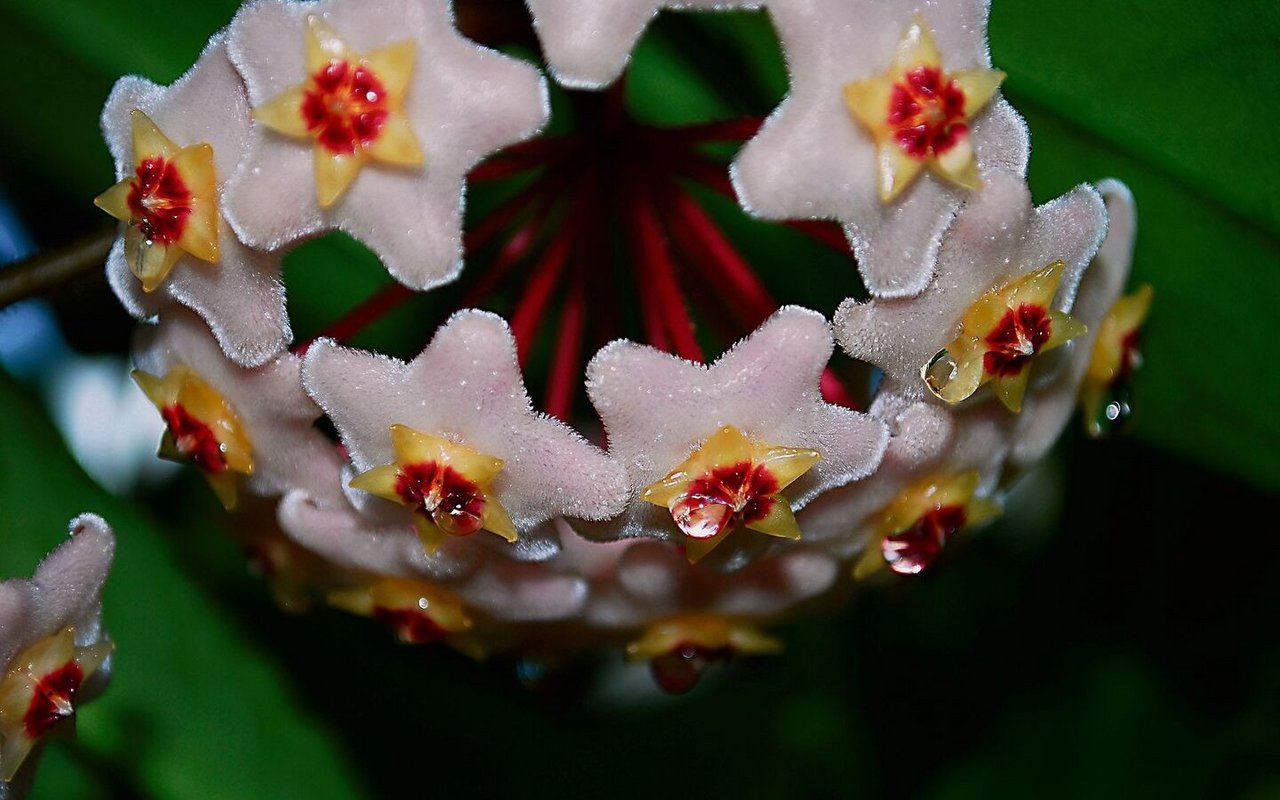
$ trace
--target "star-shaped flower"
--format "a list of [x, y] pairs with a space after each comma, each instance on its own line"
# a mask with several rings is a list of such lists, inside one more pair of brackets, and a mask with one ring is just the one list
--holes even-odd
[[1141, 364], [1139, 345], [1141, 328], [1149, 313], [1153, 295], [1152, 287], [1145, 283], [1132, 293], [1120, 297], [1103, 319], [1081, 390], [1081, 404], [1086, 430], [1092, 436], [1100, 436], [1122, 425], [1131, 411], [1127, 395], [1129, 382], [1133, 373]]
[[279, 257], [245, 247], [222, 217], [221, 192], [245, 152], [249, 135], [249, 112], [242, 82], [228, 59], [222, 37], [215, 37], [189, 72], [167, 88], [135, 76], [118, 80], [102, 112], [102, 126], [121, 182], [97, 199], [98, 204], [125, 223], [125, 234], [108, 254], [107, 277], [119, 299], [135, 318], [152, 317], [171, 303], [183, 304], [207, 320], [225, 354], [242, 366], [258, 366], [281, 352], [292, 337], [286, 315]]
[[319, 340], [308, 350], [303, 371], [307, 389], [334, 422], [358, 473], [393, 464], [365, 480], [365, 485], [396, 496], [429, 520], [428, 530], [457, 536], [475, 532], [474, 521], [511, 533], [505, 522], [488, 516], [499, 503], [520, 536], [558, 515], [600, 520], [620, 512], [626, 491], [621, 467], [561, 422], [535, 412], [522, 381], [513, 338], [505, 322], [494, 314], [467, 310], [453, 316], [437, 333], [423, 353], [409, 363], [340, 347], [330, 340]]
[[162, 315], [158, 326], [140, 332], [133, 354], [140, 384], [159, 408], [169, 427], [160, 454], [190, 461], [205, 472], [224, 500], [233, 500], [236, 487], [258, 496], [277, 496], [297, 487], [323, 493], [338, 470], [338, 457], [332, 445], [312, 425], [321, 412], [301, 388], [301, 359], [287, 353], [260, 367], [246, 370], [227, 361], [201, 321], [187, 312], [176, 308]]
[[[1123, 347], [1123, 337], [1117, 329], [1106, 325], [1105, 321], [1121, 297], [1130, 272], [1136, 231], [1136, 215], [1133, 197], [1125, 185], [1114, 179], [1099, 182], [1098, 189], [1105, 202], [1110, 222], [1105, 239], [1081, 281], [1072, 312], [1090, 331], [1066, 347], [1052, 365], [1033, 380], [1019, 417], [1012, 422], [1010, 463], [1017, 468], [1026, 468], [1040, 461], [1052, 446], [1076, 410], [1082, 390], [1087, 391], [1089, 371], [1104, 331]], [[1141, 292], [1127, 315], [1132, 320], [1143, 304]]]
[[290, 137], [312, 140], [316, 199], [323, 210], [334, 205], [370, 160], [390, 165], [421, 167], [424, 155], [403, 108], [415, 58], [414, 41], [399, 41], [364, 56], [354, 51], [330, 25], [317, 15], [307, 16], [305, 38], [306, 82], [288, 89], [254, 109], [253, 118], [272, 130]]
[[761, 4], [753, 0], [526, 0], [551, 73], [561, 85], [573, 88], [601, 88], [614, 82], [621, 74], [637, 42], [652, 18], [663, 8], [718, 10], [735, 7], [753, 8]]
[[899, 574], [917, 574], [930, 565], [951, 537], [963, 530], [985, 523], [1000, 513], [1000, 505], [976, 493], [982, 476], [975, 469], [960, 474], [928, 477], [919, 480], [899, 493], [882, 511], [872, 536], [854, 570], [855, 577], [864, 578], [885, 567]]
[[105, 684], [112, 645], [101, 626], [101, 592], [115, 550], [111, 529], [97, 515], [85, 514], [70, 522], [71, 538], [43, 560], [30, 581], [17, 579], [0, 582], [0, 703], [0, 795], [3, 795], [35, 745], [59, 727], [59, 723], [74, 714], [77, 705]]
[[969, 398], [982, 384], [992, 383], [996, 395], [1009, 410], [1018, 413], [1029, 381], [1033, 359], [1085, 333], [1088, 328], [1070, 315], [1050, 307], [1066, 264], [1058, 260], [980, 297], [962, 316], [959, 334], [921, 369], [925, 383], [938, 397], [950, 403], [957, 403]]
[[[940, 252], [938, 277], [920, 297], [904, 300], [846, 301], [837, 312], [835, 326], [842, 346], [854, 357], [871, 362], [885, 371], [884, 390], [911, 400], [931, 396], [921, 372], [962, 333], [967, 313], [984, 296], [1056, 262], [1063, 262], [1052, 310], [1069, 311], [1080, 277], [1102, 240], [1108, 221], [1100, 195], [1085, 185], [1039, 208], [1033, 208], [1026, 185], [1015, 174], [993, 173], [986, 188], [974, 197], [950, 230]], [[1019, 327], [1015, 323], [1011, 348], [1020, 353]]]
[[686, 537], [685, 546], [691, 563], [701, 559], [739, 525], [773, 536], [795, 540], [801, 536], [788, 500], [780, 492], [810, 469], [823, 456], [816, 450], [764, 444], [749, 438], [730, 424], [714, 434], [678, 466], [641, 493], [642, 500], [669, 510], [676, 525]]
[[1004, 77], [1004, 72], [979, 67], [946, 72], [932, 33], [918, 14], [901, 38], [891, 66], [884, 74], [849, 82], [844, 88], [845, 101], [850, 111], [875, 139], [879, 165], [879, 191], [882, 202], [891, 203], [926, 168], [968, 190], [981, 188], [968, 124], [992, 99]]
[[[620, 340], [599, 351], [588, 366], [588, 392], [608, 431], [610, 452], [624, 465], [633, 499], [639, 501], [644, 490], [672, 472], [725, 426], [733, 426], [749, 439], [762, 444], [817, 452], [822, 457], [789, 486], [786, 495], [793, 509], [800, 508], [822, 492], [869, 475], [878, 464], [888, 440], [884, 424], [863, 414], [825, 403], [818, 385], [833, 348], [829, 325], [821, 315], [799, 307], [785, 307], [711, 366], [693, 363], [649, 347]], [[598, 526], [577, 526], [596, 540], [643, 536], [687, 540], [668, 509], [644, 502], [631, 502], [622, 516]]]
[[[1105, 240], [1079, 284], [1079, 291], [1071, 303], [1072, 314], [1091, 330], [1056, 353], [1030, 384], [1021, 413], [1014, 416], [989, 403], [939, 406], [910, 368], [932, 344], [918, 341], [914, 349], [903, 349], [901, 339], [917, 328], [936, 327], [935, 314], [950, 319], [964, 310], [942, 304], [930, 293], [909, 303], [877, 302], [863, 306], [845, 304], [850, 320], [857, 319], [853, 331], [842, 331], [865, 357], [875, 352], [888, 373], [870, 413], [887, 421], [894, 434], [882, 467], [867, 481], [826, 494], [798, 515], [798, 522], [813, 540], [844, 559], [863, 552], [866, 563], [876, 564], [878, 539], [856, 535], [876, 528], [880, 512], [924, 474], [955, 476], [974, 470], [981, 476], [974, 494], [995, 501], [1001, 477], [1041, 460], [1070, 417], [1097, 325], [1125, 282], [1133, 239], [1132, 201], [1126, 189], [1115, 181], [1104, 181], [1097, 186], [1110, 221]], [[1063, 244], [1045, 244], [1055, 237], [1086, 256], [1094, 250], [1086, 244], [1103, 229], [1097, 199], [1080, 190], [1031, 213], [1030, 202], [1019, 182], [1001, 178], [983, 192], [972, 209], [966, 211], [951, 234], [958, 239], [944, 247], [944, 263], [951, 265], [942, 277], [948, 290], [980, 291], [973, 264], [949, 254], [980, 247], [973, 255], [1009, 269], [1027, 248], [1037, 259], [1047, 252], [1063, 252]], [[894, 349], [883, 344], [886, 329], [900, 341]], [[908, 317], [908, 305], [932, 303]], [[1002, 280], [988, 271], [986, 280]], [[1066, 304], [1059, 291], [1059, 309]]]
[[905, 398], [890, 391], [879, 392], [868, 413], [885, 421], [892, 435], [881, 466], [868, 479], [825, 493], [796, 516], [809, 542], [843, 561], [871, 552], [883, 560], [877, 535], [884, 509], [925, 475], [943, 476], [973, 473], [980, 477], [974, 493], [996, 500], [1006, 458], [1010, 451], [1010, 414], [989, 404], [970, 407], [945, 407], [929, 401]]
[[216, 263], [219, 259], [218, 240], [217, 180], [214, 168], [213, 149], [207, 142], [180, 147], [163, 134], [143, 111], [136, 109], [132, 112], [133, 174], [120, 181], [95, 199], [95, 204], [127, 226], [124, 240], [125, 260], [146, 292], [154, 291], [167, 276], [180, 256], [190, 255], [203, 261]]
[[655, 681], [668, 694], [682, 694], [691, 690], [698, 682], [710, 661], [726, 659], [734, 655], [753, 655], [778, 653], [782, 648], [781, 642], [763, 633], [751, 621], [722, 616], [687, 614], [655, 622], [646, 629], [642, 636], [627, 645], [626, 652], [629, 660], [648, 660]]
[[341, 229], [370, 246], [397, 280], [413, 289], [427, 289], [453, 280], [461, 269], [461, 207], [465, 174], [489, 153], [533, 134], [546, 121], [548, 110], [542, 77], [532, 66], [473, 44], [455, 32], [448, 0], [332, 0], [323, 3], [262, 0], [244, 7], [230, 25], [228, 40], [232, 60], [244, 78], [258, 124], [251, 129], [249, 151], [227, 190], [228, 219], [247, 243], [270, 250], [326, 230]]
[[217, 391], [185, 365], [177, 365], [161, 377], [135, 369], [133, 379], [161, 413], [167, 427], [159, 449], [160, 457], [182, 463], [189, 463], [200, 469], [219, 498], [228, 509], [235, 507], [239, 477], [253, 475], [252, 445], [232, 407]]
[[447, 536], [465, 537], [484, 529], [510, 542], [517, 541], [517, 532], [501, 502], [489, 488], [504, 466], [503, 459], [480, 453], [464, 445], [396, 423], [390, 426], [395, 462], [374, 467], [355, 477], [350, 486], [413, 509], [415, 523], [427, 552], [432, 553]]
[[[770, 219], [829, 218], [843, 222], [866, 286], [877, 298], [904, 297], [920, 294], [931, 278], [943, 233], [969, 192], [951, 181], [925, 174], [904, 190], [906, 171], [917, 159], [902, 160], [850, 114], [844, 88], [850, 84], [877, 91], [853, 90], [851, 99], [859, 106], [892, 101], [893, 87], [885, 84], [886, 68], [893, 77], [908, 61], [931, 60], [913, 82], [909, 74], [899, 110], [904, 125], [931, 89], [934, 65], [944, 97], [950, 84], [941, 77], [961, 75], [968, 96], [963, 104], [966, 136], [961, 137], [955, 120], [941, 127], [942, 134], [928, 148], [943, 169], [971, 185], [996, 168], [1024, 175], [1030, 146], [1024, 122], [1003, 99], [980, 103], [995, 88], [975, 76], [991, 74], [986, 38], [988, 0], [966, 0], [920, 8], [916, 0], [817, 0], [806, 3], [769, 3], [769, 11], [785, 51], [791, 79], [789, 94], [738, 156], [731, 171], [741, 203], [754, 213]], [[924, 43], [924, 28], [933, 32], [938, 58], [924, 48], [905, 61], [900, 46], [905, 29], [911, 42]], [[969, 150], [976, 160], [977, 174], [967, 166]], [[880, 199], [885, 188], [895, 196], [889, 204]], [[941, 117], [953, 116], [944, 103], [938, 108]], [[913, 24], [920, 24], [920, 36], [911, 39]], [[888, 171], [880, 168], [886, 156], [891, 156]], [[881, 174], [895, 176], [887, 185]]]
[[332, 591], [328, 598], [329, 604], [355, 614], [380, 620], [392, 630], [403, 643], [426, 644], [442, 641], [477, 660], [485, 656], [485, 647], [471, 632], [476, 623], [460, 601], [447, 591], [423, 582], [389, 578], [376, 580], [364, 585]]

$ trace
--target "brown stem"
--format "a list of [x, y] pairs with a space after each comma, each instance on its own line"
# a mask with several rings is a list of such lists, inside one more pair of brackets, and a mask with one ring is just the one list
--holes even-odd
[[100, 230], [61, 247], [40, 252], [0, 270], [0, 308], [48, 291], [93, 269], [101, 269], [117, 233], [114, 227]]

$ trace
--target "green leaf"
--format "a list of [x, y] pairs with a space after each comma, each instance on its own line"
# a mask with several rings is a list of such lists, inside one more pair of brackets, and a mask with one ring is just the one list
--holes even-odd
[[[55, 777], [45, 789], [38, 774], [36, 797], [66, 796], [63, 789], [91, 774], [102, 792], [123, 782], [127, 794], [160, 798], [341, 798], [357, 794], [357, 783], [333, 739], [333, 732], [297, 702], [290, 676], [274, 653], [262, 647], [180, 568], [169, 535], [144, 517], [135, 505], [108, 496], [77, 468], [40, 411], [6, 379], [0, 379], [0, 413], [6, 432], [0, 439], [0, 505], [4, 518], [3, 546], [0, 550], [0, 576], [30, 575], [40, 557], [65, 539], [67, 522], [81, 511], [100, 512], [116, 530], [117, 559], [104, 592], [104, 619], [117, 645], [110, 688], [77, 716], [79, 739], [71, 753], [79, 774]], [[184, 526], [182, 536], [214, 535], [198, 526]]]
[[1280, 374], [1264, 361], [1279, 335], [1280, 257], [1280, 162], [1272, 151], [1280, 114], [1269, 100], [1280, 81], [1280, 9], [1264, 3], [1127, 5], [1100, 0], [1066, 4], [994, 3], [991, 30], [994, 61], [1009, 73], [1006, 94], [1028, 119], [1034, 139], [1029, 182], [1041, 201], [1080, 183], [1114, 175], [1129, 184], [1137, 200], [1139, 227], [1133, 281], [1154, 284], [1156, 301], [1144, 341], [1146, 363], [1137, 376], [1135, 435], [1273, 489], [1280, 486], [1280, 422], [1273, 405], [1280, 394]]

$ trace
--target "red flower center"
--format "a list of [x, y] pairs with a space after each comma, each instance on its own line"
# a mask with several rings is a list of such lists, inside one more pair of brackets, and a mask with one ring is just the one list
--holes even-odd
[[467, 536], [480, 530], [483, 526], [485, 495], [475, 483], [453, 468], [433, 461], [403, 465], [398, 474], [395, 490], [404, 502], [418, 512], [430, 517], [435, 524], [447, 533], [457, 536]]
[[447, 632], [438, 625], [424, 613], [414, 609], [397, 609], [375, 606], [373, 610], [373, 617], [387, 624], [403, 642], [418, 644], [429, 644], [443, 639]]
[[772, 510], [776, 495], [780, 488], [777, 480], [767, 468], [748, 461], [744, 461], [732, 465], [715, 467], [711, 472], [691, 481], [685, 493], [671, 510], [673, 518], [682, 531], [691, 538], [706, 539], [716, 536], [735, 520], [746, 523], [763, 519]]
[[180, 239], [191, 211], [191, 194], [175, 165], [162, 157], [155, 156], [145, 159], [136, 167], [135, 177], [131, 182], [127, 203], [133, 218], [132, 223], [137, 225], [147, 239], [165, 245], [171, 245]]
[[918, 66], [904, 74], [903, 79], [894, 84], [891, 91], [887, 122], [894, 132], [894, 138], [905, 153], [918, 159], [947, 152], [968, 134], [968, 127], [964, 120], [965, 93], [953, 80], [946, 80], [938, 67]]
[[25, 732], [28, 737], [34, 739], [42, 737], [53, 725], [72, 714], [74, 698], [84, 678], [81, 668], [74, 660], [43, 676], [36, 682], [31, 700], [23, 719]]
[[910, 528], [886, 537], [882, 543], [882, 554], [890, 569], [900, 574], [916, 574], [929, 566], [941, 551], [947, 540], [964, 526], [968, 515], [963, 505], [950, 505], [934, 509], [921, 516]]
[[349, 155], [375, 142], [389, 114], [386, 91], [377, 76], [364, 64], [352, 64], [344, 60], [333, 60], [312, 75], [304, 92], [300, 110], [308, 130], [324, 148], [334, 154]]
[[988, 349], [984, 356], [984, 368], [987, 374], [994, 376], [1015, 376], [1025, 368], [1032, 357], [1042, 349], [1051, 336], [1051, 320], [1046, 309], [1042, 306], [1033, 304], [1023, 304], [1014, 309], [1009, 309], [985, 338]]
[[164, 407], [161, 412], [176, 448], [188, 457], [195, 466], [208, 473], [221, 473], [227, 469], [227, 462], [220, 443], [216, 437], [211, 427], [188, 412], [182, 405], [175, 403]]

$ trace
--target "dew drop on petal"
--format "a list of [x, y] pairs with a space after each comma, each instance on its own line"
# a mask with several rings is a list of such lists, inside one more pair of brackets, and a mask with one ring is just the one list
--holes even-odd
[[950, 538], [964, 526], [967, 516], [965, 507], [956, 505], [938, 508], [923, 515], [909, 528], [885, 537], [881, 544], [882, 554], [889, 568], [898, 574], [911, 575], [919, 573], [931, 565]]
[[934, 355], [926, 365], [922, 374], [926, 384], [932, 392], [940, 398], [948, 385], [958, 376], [959, 370], [958, 364], [949, 351], [944, 348]]
[[483, 518], [468, 505], [453, 504], [442, 505], [432, 512], [431, 516], [434, 523], [448, 534], [454, 536], [467, 536], [477, 532], [483, 527]]
[[720, 533], [730, 522], [733, 512], [730, 506], [698, 496], [685, 496], [671, 507], [671, 514], [676, 524], [685, 535], [697, 539], [709, 539]]
[[1127, 381], [1118, 381], [1110, 386], [1103, 395], [1097, 414], [1089, 423], [1088, 431], [1091, 436], [1101, 437], [1115, 434], [1123, 430], [1132, 415], [1131, 392]]

